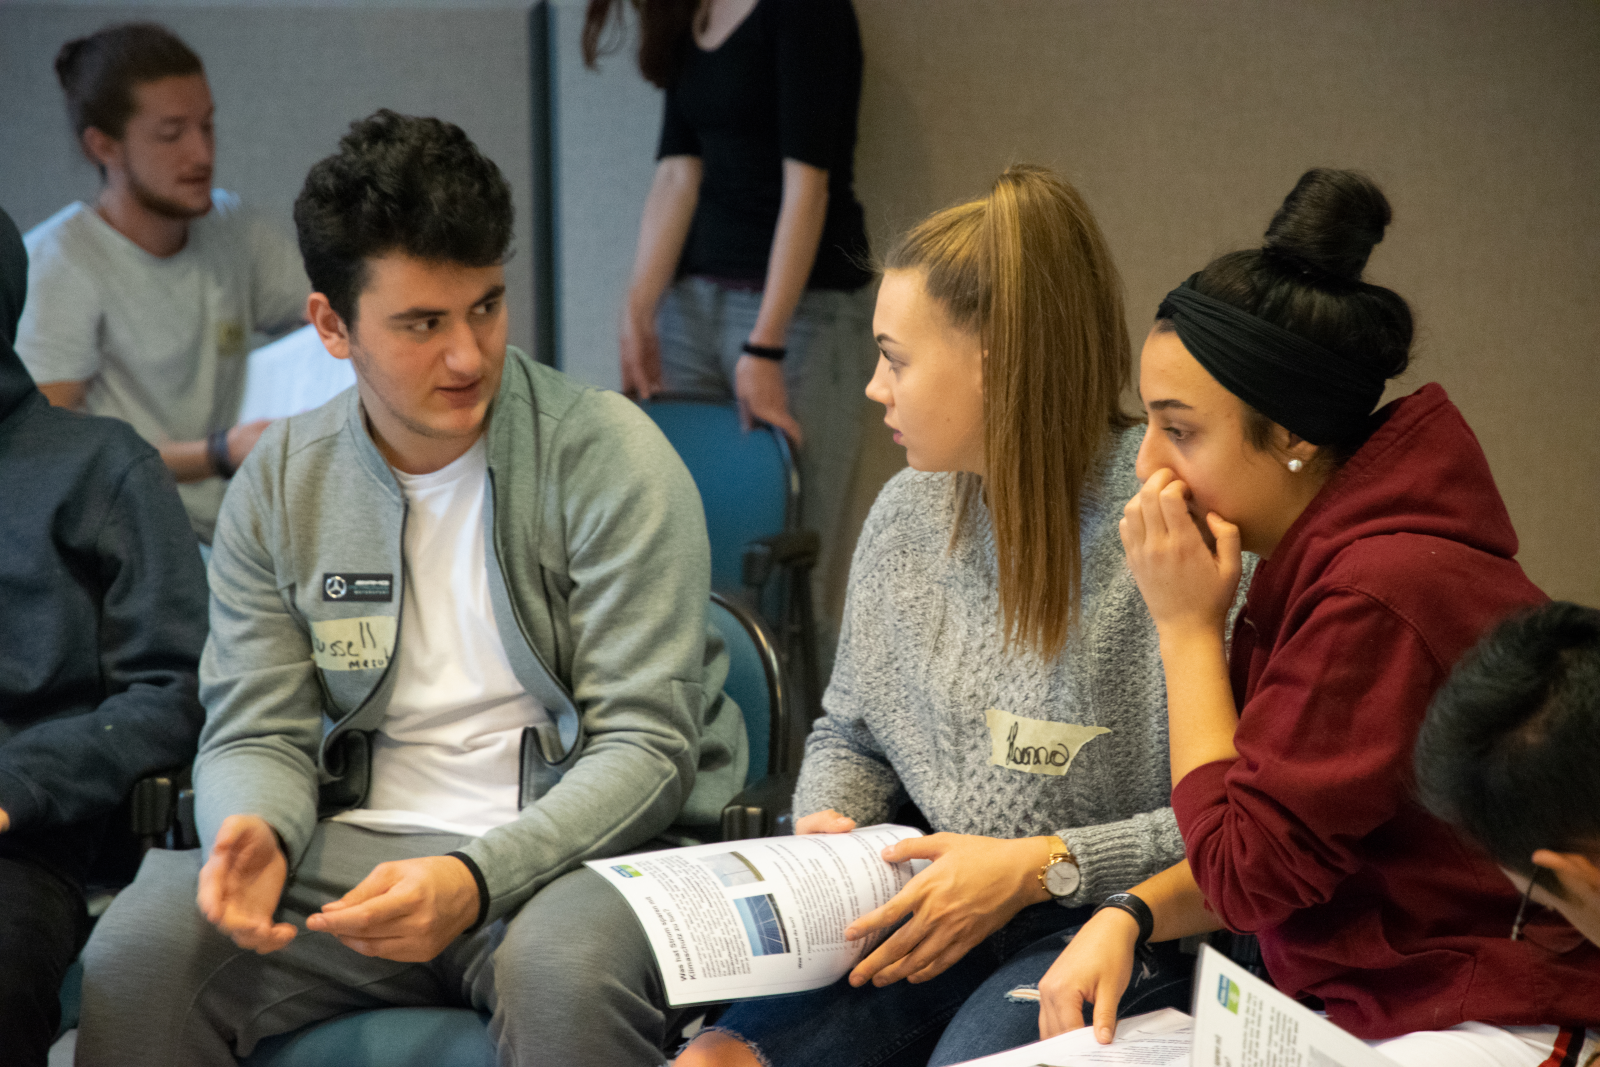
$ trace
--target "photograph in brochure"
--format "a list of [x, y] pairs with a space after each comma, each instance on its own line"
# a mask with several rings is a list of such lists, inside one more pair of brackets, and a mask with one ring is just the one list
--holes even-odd
[[891, 864], [881, 859], [881, 850], [898, 840], [920, 836], [920, 830], [881, 824], [848, 833], [779, 837], [710, 844], [596, 860], [586, 863], [621, 893], [647, 934], [671, 1005], [680, 1006], [811, 990], [827, 986], [845, 974], [878, 942], [876, 937], [847, 942], [843, 932], [854, 919], [888, 902], [927, 861]]

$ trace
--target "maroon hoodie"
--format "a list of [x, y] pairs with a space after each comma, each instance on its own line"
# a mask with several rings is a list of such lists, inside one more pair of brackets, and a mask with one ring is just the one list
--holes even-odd
[[1230, 676], [1241, 720], [1234, 739], [1240, 758], [1201, 765], [1177, 783], [1172, 799], [1193, 872], [1210, 907], [1230, 929], [1256, 933], [1274, 983], [1290, 995], [1321, 997], [1332, 1021], [1366, 1040], [1471, 1021], [1501, 1024], [1600, 1025], [1600, 952], [1555, 913], [1537, 908], [1521, 942], [1508, 940], [1520, 898], [1496, 866], [1423, 809], [1415, 798], [1411, 750], [1427, 705], [1455, 662], [1496, 620], [1546, 599], [1514, 560], [1517, 538], [1477, 440], [1441, 387], [1433, 383], [1379, 411], [1381, 425], [1355, 456], [1334, 475], [1256, 572], [1233, 636]]

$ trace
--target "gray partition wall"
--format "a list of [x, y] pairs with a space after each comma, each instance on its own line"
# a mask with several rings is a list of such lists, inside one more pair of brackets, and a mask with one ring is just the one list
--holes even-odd
[[[1008, 162], [1028, 159], [1057, 167], [1085, 192], [1123, 269], [1136, 347], [1161, 294], [1215, 254], [1256, 242], [1277, 203], [1307, 166], [1355, 166], [1373, 173], [1394, 200], [1395, 225], [1372, 259], [1371, 276], [1412, 299], [1420, 327], [1415, 367], [1394, 391], [1442, 381], [1480, 436], [1521, 537], [1523, 566], [1550, 594], [1600, 604], [1600, 439], [1585, 414], [1600, 405], [1600, 110], [1600, 5], [1591, 0], [1367, 0], [1306, 3], [1234, 0], [855, 0], [867, 58], [856, 174], [875, 246], [935, 207], [979, 193]], [[0, 200], [26, 227], [95, 185], [94, 173], [74, 156], [49, 65], [61, 40], [117, 16], [156, 15], [187, 35], [206, 59], [219, 105], [219, 180], [288, 225], [288, 205], [308, 164], [330, 149], [348, 121], [382, 104], [457, 120], [508, 172], [519, 207], [513, 334], [583, 380], [617, 384], [616, 325], [652, 169], [661, 95], [638, 76], [629, 46], [586, 71], [577, 52], [584, 0], [549, 0], [548, 9], [490, 0], [354, 0], [312, 8], [220, 0], [163, 5], [0, 4]], [[902, 458], [872, 412], [853, 505], [857, 521]], [[553, 310], [535, 332], [531, 307], [541, 293]], [[550, 269], [534, 270], [548, 244]]]
[[237, 193], [286, 232], [292, 232], [291, 205], [311, 164], [334, 150], [350, 122], [381, 107], [443, 118], [460, 125], [502, 170], [512, 185], [516, 212], [513, 258], [507, 267], [511, 343], [535, 349], [536, 243], [534, 81], [544, 56], [530, 48], [530, 29], [542, 28], [542, 15], [528, 3], [387, 3], [380, 0], [319, 6], [216, 0], [206, 3], [89, 5], [73, 3], [0, 3], [0, 203], [25, 231], [74, 199], [93, 200], [99, 177], [75, 149], [52, 64], [61, 43], [115, 21], [158, 20], [182, 36], [204, 60], [217, 108], [217, 185]]
[[[1317, 3], [1247, 0], [856, 0], [866, 57], [856, 186], [876, 247], [931, 209], [979, 193], [1008, 162], [1030, 160], [1057, 167], [1084, 190], [1125, 275], [1136, 352], [1161, 294], [1219, 253], [1257, 243], [1275, 207], [1303, 170], [1320, 164], [1369, 170], [1394, 201], [1395, 223], [1371, 261], [1371, 276], [1412, 300], [1420, 329], [1414, 367], [1390, 394], [1443, 382], [1480, 437], [1520, 535], [1524, 568], [1551, 595], [1600, 603], [1600, 435], [1586, 417], [1600, 399], [1600, 9], [1594, 0], [1350, 0]], [[659, 106], [623, 51], [593, 75], [575, 62], [582, 0], [558, 0], [556, 110], [563, 349], [569, 368], [596, 381], [615, 382], [615, 327], [650, 165]], [[904, 460], [881, 427], [875, 405], [854, 504], [858, 522], [881, 482]]]

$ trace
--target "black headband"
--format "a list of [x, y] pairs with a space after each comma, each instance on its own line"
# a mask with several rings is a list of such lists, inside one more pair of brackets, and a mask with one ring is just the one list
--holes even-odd
[[1303, 337], [1231, 305], [1195, 291], [1193, 276], [1168, 294], [1158, 309], [1158, 318], [1170, 320], [1184, 346], [1222, 386], [1268, 418], [1314, 445], [1330, 444], [1360, 434], [1383, 392], [1387, 378], [1377, 371], [1359, 365]]

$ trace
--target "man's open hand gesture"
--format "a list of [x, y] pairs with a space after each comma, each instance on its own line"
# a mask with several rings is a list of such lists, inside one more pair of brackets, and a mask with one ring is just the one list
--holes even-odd
[[273, 828], [260, 816], [236, 816], [225, 818], [215, 839], [210, 856], [200, 873], [197, 903], [204, 917], [241, 947], [263, 954], [282, 948], [294, 938], [297, 929], [290, 923], [273, 923], [286, 880], [287, 862]]

